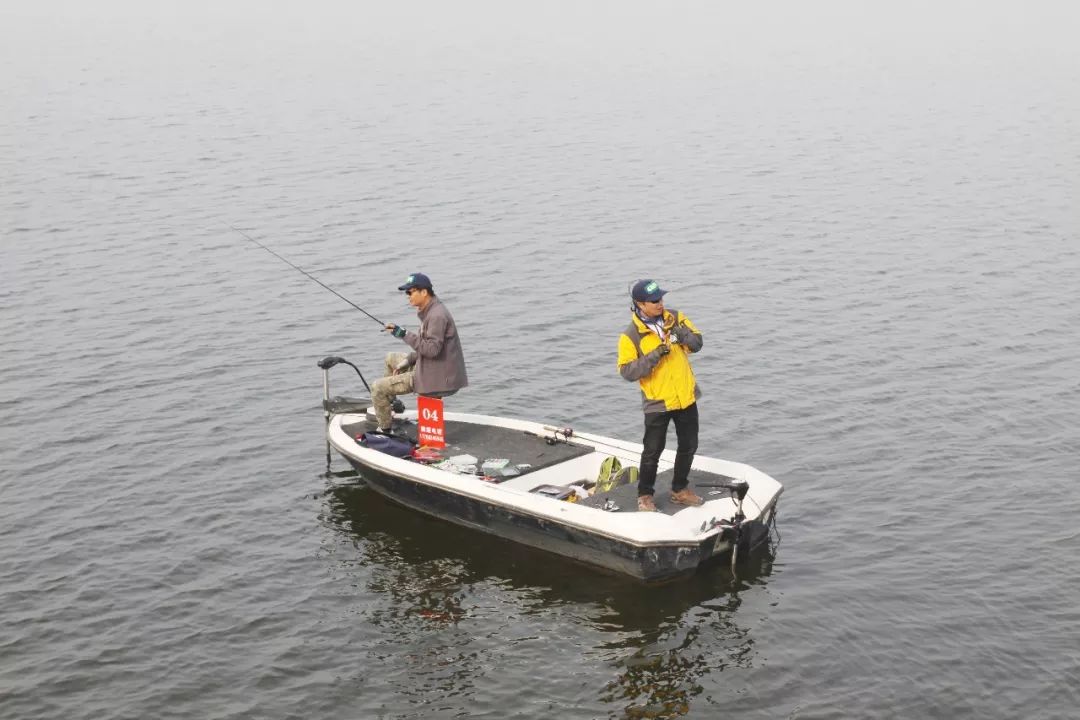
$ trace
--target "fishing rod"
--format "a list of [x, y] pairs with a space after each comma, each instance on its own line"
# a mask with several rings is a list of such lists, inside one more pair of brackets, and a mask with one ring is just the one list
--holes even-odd
[[253, 243], [268, 252], [303, 274], [318, 284], [366, 315], [381, 326], [385, 327], [385, 323], [380, 320], [309, 273], [291, 262], [274, 251], [257, 241], [246, 233], [231, 225], [228, 225], [229, 228], [240, 234]]

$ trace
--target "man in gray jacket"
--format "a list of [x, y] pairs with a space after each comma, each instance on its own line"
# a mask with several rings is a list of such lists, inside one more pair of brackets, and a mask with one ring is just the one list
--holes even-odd
[[372, 383], [372, 398], [380, 431], [389, 433], [392, 428], [392, 405], [397, 395], [412, 393], [433, 397], [445, 397], [468, 385], [465, 362], [455, 322], [448, 309], [436, 296], [430, 279], [424, 273], [413, 273], [399, 289], [407, 294], [409, 304], [416, 308], [420, 323], [419, 332], [408, 331], [402, 326], [390, 323], [384, 328], [413, 348], [411, 353], [388, 353], [385, 360], [386, 376]]

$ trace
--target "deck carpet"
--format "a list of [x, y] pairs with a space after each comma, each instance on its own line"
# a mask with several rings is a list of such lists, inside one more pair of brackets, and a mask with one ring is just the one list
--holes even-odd
[[[637, 489], [636, 485], [622, 485], [606, 493], [597, 494], [581, 501], [582, 504], [591, 507], [602, 507], [609, 498], [619, 507], [618, 512], [637, 512]], [[690, 486], [695, 492], [706, 500], [730, 496], [723, 488], [701, 487], [702, 484], [713, 484], [733, 479], [725, 476], [700, 470], [692, 469], [689, 475]], [[687, 506], [670, 503], [669, 496], [674, 473], [672, 468], [658, 474], [654, 487], [654, 500], [658, 511], [671, 516]], [[709, 495], [710, 492], [720, 492], [720, 495]]]
[[[488, 459], [502, 458], [517, 466], [525, 463], [531, 467], [521, 469], [521, 475], [594, 452], [592, 448], [561, 442], [549, 446], [544, 439], [519, 430], [455, 421], [447, 421], [445, 429], [448, 446], [443, 452], [444, 458], [465, 454], [476, 457], [479, 464]], [[415, 443], [417, 436], [417, 425], [412, 422], [401, 422], [394, 425], [394, 434], [411, 438]], [[341, 426], [344, 431], [353, 438], [360, 434], [374, 429], [374, 423], [360, 422]]]

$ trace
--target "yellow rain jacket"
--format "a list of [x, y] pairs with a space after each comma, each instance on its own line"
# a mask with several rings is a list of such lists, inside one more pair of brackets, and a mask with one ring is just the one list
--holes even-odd
[[[619, 338], [618, 353], [618, 369], [624, 379], [639, 382], [643, 398], [643, 409], [645, 413], [679, 410], [692, 406], [701, 395], [688, 356], [700, 350], [703, 344], [702, 333], [678, 310], [665, 310], [663, 319], [664, 339], [640, 320], [636, 313], [632, 315], [632, 322]], [[669, 345], [670, 351], [665, 357], [653, 352], [663, 342]]]

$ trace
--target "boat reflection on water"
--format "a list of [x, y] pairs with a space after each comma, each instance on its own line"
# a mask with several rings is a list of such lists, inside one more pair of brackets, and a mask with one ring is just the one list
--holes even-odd
[[[351, 552], [334, 551], [337, 572], [371, 592], [386, 596], [389, 601], [363, 611], [371, 624], [396, 633], [416, 633], [416, 626], [451, 628], [498, 611], [500, 623], [516, 616], [518, 624], [549, 628], [553, 618], [565, 627], [568, 617], [576, 627], [565, 629], [579, 640], [584, 654], [575, 668], [562, 668], [573, 675], [594, 673], [601, 664], [607, 679], [596, 684], [598, 710], [620, 705], [628, 717], [676, 717], [686, 713], [702, 689], [701, 678], [734, 667], [753, 668], [756, 656], [749, 630], [735, 621], [748, 589], [763, 589], [773, 569], [773, 553], [765, 547], [741, 561], [735, 578], [725, 562], [706, 566], [691, 576], [657, 587], [432, 518], [392, 503], [358, 483], [329, 486], [324, 519], [340, 540], [348, 538]], [[350, 472], [334, 474], [337, 480], [356, 477]], [[478, 619], [490, 625], [493, 618]]]

